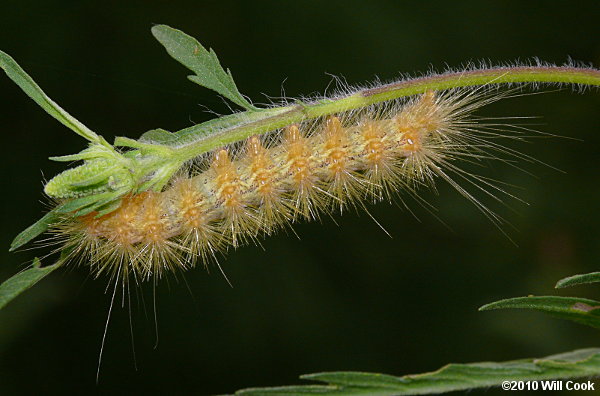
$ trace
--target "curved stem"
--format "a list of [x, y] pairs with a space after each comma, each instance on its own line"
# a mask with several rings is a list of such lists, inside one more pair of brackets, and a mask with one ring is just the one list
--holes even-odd
[[240, 141], [254, 135], [265, 133], [294, 123], [368, 106], [373, 104], [418, 94], [431, 90], [436, 91], [464, 87], [511, 83], [562, 83], [600, 86], [600, 70], [586, 68], [547, 66], [528, 66], [526, 67], [504, 67], [448, 73], [415, 78], [385, 85], [375, 88], [360, 90], [351, 95], [335, 99], [327, 99], [313, 103], [303, 103], [269, 110], [265, 117], [224, 129], [214, 134], [206, 136], [206, 131], [198, 130], [205, 135], [194, 141], [193, 132], [186, 135], [186, 143], [174, 149], [171, 153], [181, 163], [204, 153], [234, 142]]

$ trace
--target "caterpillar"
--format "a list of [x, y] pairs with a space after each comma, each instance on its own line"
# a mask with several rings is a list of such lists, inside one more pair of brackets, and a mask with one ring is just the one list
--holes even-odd
[[[269, 108], [257, 108], [238, 92], [230, 72], [222, 69], [214, 53], [206, 50], [193, 38], [161, 24], [151, 30], [172, 56], [197, 74], [189, 79], [223, 95], [246, 110], [173, 133], [162, 130], [149, 131], [138, 140], [118, 137], [113, 146], [55, 104], [10, 57], [0, 51], [0, 66], [37, 103], [60, 122], [91, 142], [88, 148], [77, 154], [50, 158], [61, 161], [83, 160], [83, 164], [59, 174], [46, 184], [45, 192], [58, 206], [14, 240], [11, 250], [17, 248], [48, 229], [55, 234], [53, 243], [59, 243], [60, 262], [87, 265], [96, 276], [106, 274], [112, 279], [143, 281], [162, 278], [165, 274], [194, 267], [199, 262], [206, 265], [220, 253], [260, 239], [302, 220], [312, 220], [353, 209], [366, 208], [366, 203], [402, 199], [401, 193], [408, 194], [425, 206], [418, 189], [434, 188], [438, 179], [446, 181], [498, 226], [503, 220], [460, 184], [465, 182], [489, 197], [508, 193], [494, 181], [461, 168], [461, 162], [482, 163], [490, 158], [505, 161], [533, 159], [504, 144], [500, 139], [522, 139], [529, 129], [500, 120], [478, 118], [474, 113], [478, 108], [512, 95], [529, 83], [566, 83], [584, 86], [600, 86], [600, 71], [591, 68], [539, 64], [527, 66], [472, 68], [346, 91], [330, 98], [295, 102]], [[505, 91], [499, 91], [499, 84], [517, 84]]]
[[69, 254], [65, 260], [78, 260], [87, 264], [97, 276], [103, 273], [145, 280], [179, 269], [189, 269], [198, 261], [206, 263], [217, 253], [272, 233], [299, 220], [314, 220], [325, 214], [340, 213], [350, 207], [364, 206], [363, 202], [390, 200], [403, 191], [415, 195], [420, 187], [433, 187], [437, 178], [444, 179], [477, 205], [493, 222], [500, 219], [450, 176], [451, 171], [462, 178], [491, 185], [483, 179], [460, 169], [456, 161], [496, 158], [495, 151], [520, 156], [493, 141], [502, 134], [491, 130], [496, 126], [472, 118], [472, 112], [484, 104], [507, 95], [492, 91], [458, 89], [438, 93], [429, 91], [405, 101], [398, 101], [357, 111], [335, 114], [315, 121], [290, 125], [269, 134], [251, 136], [239, 144], [219, 148], [205, 155], [203, 160], [190, 171], [178, 174], [162, 192], [147, 191], [126, 196], [117, 210], [99, 217], [95, 211], [79, 217], [66, 216], [54, 227]]

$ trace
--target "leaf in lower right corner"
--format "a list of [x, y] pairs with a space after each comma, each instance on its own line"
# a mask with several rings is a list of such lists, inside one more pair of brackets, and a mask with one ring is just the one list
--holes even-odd
[[595, 283], [600, 282], [600, 272], [594, 272], [592, 273], [584, 274], [580, 274], [572, 276], [562, 279], [558, 281], [555, 287], [558, 288], [563, 288], [577, 285]]
[[434, 372], [402, 376], [360, 372], [330, 372], [305, 375], [302, 379], [320, 382], [324, 385], [302, 385], [244, 389], [235, 393], [236, 395], [251, 396], [267, 395], [290, 396], [306, 396], [310, 395], [333, 396], [347, 395], [360, 396], [374, 395], [385, 396], [435, 394], [496, 386], [500, 386], [505, 380], [518, 381], [551, 380], [600, 376], [600, 348], [589, 348], [536, 359], [526, 359], [503, 362], [485, 362], [466, 364], [449, 364]]
[[479, 310], [482, 311], [498, 309], [529, 309], [546, 313], [559, 318], [568, 320], [583, 324], [600, 329], [600, 302], [593, 300], [581, 298], [552, 296], [531, 296], [529, 297], [519, 297], [502, 300], [482, 306]]

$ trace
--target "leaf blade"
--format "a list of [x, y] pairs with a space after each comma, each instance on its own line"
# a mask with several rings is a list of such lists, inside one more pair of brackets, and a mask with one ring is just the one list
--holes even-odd
[[575, 275], [559, 280], [554, 288], [563, 288], [577, 285], [595, 283], [600, 282], [600, 272], [594, 272], [592, 273]]
[[272, 109], [262, 109], [255, 111], [248, 111], [235, 113], [223, 116], [173, 132], [161, 130], [151, 130], [143, 134], [139, 140], [141, 142], [156, 144], [172, 147], [177, 147], [197, 142], [202, 139], [208, 138], [224, 132], [239, 125], [257, 123], [263, 122], [274, 116], [288, 112], [289, 108], [274, 108]]
[[239, 91], [228, 68], [226, 71], [220, 64], [216, 54], [212, 49], [207, 50], [194, 38], [178, 30], [165, 25], [155, 25], [151, 30], [154, 36], [165, 48], [170, 56], [195, 73], [195, 75], [188, 76], [188, 79], [200, 85], [215, 91], [228, 99], [234, 103], [248, 110], [257, 110]]
[[82, 123], [72, 116], [46, 95], [42, 89], [35, 82], [18, 64], [13, 58], [4, 52], [0, 50], [0, 66], [11, 80], [15, 83], [32, 99], [50, 115], [67, 127], [84, 138], [92, 142], [100, 142], [101, 140], [99, 136], [88, 128]]
[[530, 297], [521, 297], [506, 299], [487, 304], [479, 308], [480, 311], [484, 311], [498, 309], [530, 309], [541, 312], [547, 313], [558, 318], [572, 321], [600, 329], [600, 302], [593, 300], [581, 298], [552, 296], [532, 296]]
[[60, 211], [62, 206], [60, 205], [55, 208], [46, 214], [40, 219], [20, 233], [15, 237], [11, 244], [9, 251], [13, 251], [24, 245], [47, 230], [49, 226], [57, 220], [61, 216]]
[[501, 385], [504, 380], [516, 381], [539, 380], [550, 380], [594, 376], [600, 375], [600, 348], [589, 348], [546, 357], [538, 359], [525, 359], [503, 362], [483, 362], [467, 364], [449, 364], [436, 371], [416, 375], [394, 376], [374, 373], [352, 372], [329, 372], [304, 375], [302, 379], [324, 382], [324, 385], [302, 385], [244, 389], [237, 391], [235, 395], [251, 396], [266, 395], [288, 396], [321, 395], [377, 395], [381, 396], [435, 394]]
[[13, 276], [0, 284], [0, 310], [19, 295], [34, 285], [52, 272], [60, 266], [59, 263], [44, 267], [41, 267], [41, 263], [39, 259], [35, 258], [32, 267]]

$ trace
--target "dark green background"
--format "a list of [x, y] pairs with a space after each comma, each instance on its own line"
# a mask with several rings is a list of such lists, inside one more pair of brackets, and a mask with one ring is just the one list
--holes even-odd
[[[299, 374], [329, 370], [357, 370], [404, 374], [433, 370], [446, 363], [541, 356], [599, 344], [597, 331], [530, 312], [476, 312], [479, 305], [506, 297], [531, 294], [600, 296], [598, 288], [586, 287], [556, 292], [552, 284], [561, 277], [599, 269], [598, 165], [600, 96], [597, 90], [576, 95], [568, 89], [506, 100], [483, 109], [478, 115], [543, 117], [528, 121], [542, 131], [579, 139], [536, 139], [517, 148], [565, 172], [534, 164], [520, 164], [535, 177], [495, 162], [480, 172], [518, 186], [512, 190], [530, 205], [508, 199], [507, 206], [485, 201], [513, 225], [505, 227], [516, 247], [467, 201], [441, 182], [438, 195], [422, 192], [439, 210], [438, 215], [452, 230], [411, 202], [420, 221], [407, 211], [384, 203], [369, 208], [394, 238], [388, 238], [366, 214], [350, 214], [294, 227], [300, 238], [282, 233], [263, 242], [264, 249], [251, 246], [232, 251], [220, 261], [235, 287], [231, 289], [213, 266], [210, 275], [200, 268], [184, 275], [192, 295], [181, 278], [161, 282], [156, 291], [159, 343], [155, 349], [152, 287], [144, 287], [145, 305], [134, 300], [132, 318], [138, 369], [134, 369], [127, 309], [114, 308], [98, 386], [95, 382], [97, 359], [110, 296], [105, 293], [106, 279], [91, 280], [84, 268], [58, 271], [0, 312], [0, 394], [201, 394], [230, 392], [243, 387], [298, 383]], [[170, 58], [150, 34], [151, 25], [162, 22], [181, 29], [216, 50], [223, 64], [231, 69], [241, 91], [260, 104], [284, 92], [290, 98], [324, 92], [334, 73], [353, 84], [398, 78], [400, 72], [415, 73], [483, 60], [496, 64], [535, 57], [559, 64], [571, 58], [600, 66], [599, 2], [497, 1], [433, 2], [354, 1], [242, 2], [158, 1], [45, 1], [3, 0], [0, 6], [0, 48], [13, 56], [59, 104], [110, 141], [116, 135], [135, 137], [154, 127], [176, 130], [210, 118], [205, 109], [227, 114], [228, 109], [217, 95], [186, 80], [186, 70]], [[0, 127], [2, 131], [2, 218], [0, 279], [6, 279], [48, 248], [8, 254], [10, 239], [46, 211], [41, 182], [65, 168], [46, 157], [77, 152], [85, 146], [83, 140], [46, 115], [5, 76], [0, 74]]]

